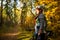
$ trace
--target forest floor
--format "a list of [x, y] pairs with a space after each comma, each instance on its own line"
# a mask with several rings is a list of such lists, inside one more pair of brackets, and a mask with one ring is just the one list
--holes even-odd
[[20, 32], [16, 33], [4, 33], [0, 34], [0, 40], [29, 40], [31, 38], [32, 34], [31, 32], [25, 32], [21, 33]]
[[[0, 40], [29, 40], [33, 33], [30, 31], [26, 31], [21, 28], [21, 27], [16, 26], [14, 27], [6, 27], [0, 28]], [[22, 29], [22, 30], [21, 31], [21, 29]]]
[[[32, 33], [30, 32], [25, 32], [27, 31], [20, 33], [21, 32], [15, 33], [9, 33], [1, 34], [0, 36], [0, 40], [30, 40], [31, 36], [32, 38]], [[53, 39], [49, 39], [52, 40], [60, 40], [60, 37]]]
[[[7, 28], [7, 31], [6, 29], [0, 30], [1, 31], [3, 32], [0, 32], [0, 40], [30, 40], [31, 37], [32, 39], [33, 32], [31, 31], [20, 30], [22, 28], [15, 27], [14, 28], [10, 30], [10, 29]], [[60, 36], [57, 38], [52, 39], [54, 38], [50, 39], [52, 40], [60, 40]], [[4, 32], [4, 30], [6, 31], [8, 32]], [[19, 30], [17, 30], [18, 28]]]

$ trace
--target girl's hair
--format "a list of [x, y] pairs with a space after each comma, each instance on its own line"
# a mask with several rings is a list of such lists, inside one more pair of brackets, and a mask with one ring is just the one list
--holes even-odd
[[38, 9], [40, 12], [40, 9], [42, 13], [43, 9], [39, 8], [35, 8]]

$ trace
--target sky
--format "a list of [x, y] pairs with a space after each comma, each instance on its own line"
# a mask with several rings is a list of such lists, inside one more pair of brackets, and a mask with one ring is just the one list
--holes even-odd
[[[16, 6], [18, 9], [22, 7], [23, 5], [21, 1], [17, 0], [17, 6]], [[4, 6], [6, 4], [6, 0], [4, 0], [3, 2]], [[11, 4], [15, 3], [14, 2], [14, 0], [11, 0]], [[1, 5], [1, 0], [0, 1], [0, 7]]]
[[0, 7], [1, 5], [1, 0], [0, 2]]
[[[24, 5], [23, 4], [21, 1], [17, 0], [17, 6], [16, 4], [17, 9], [22, 9], [20, 8]], [[14, 0], [11, 0], [10, 6], [11, 5], [13, 6]], [[6, 4], [6, 0], [4, 0], [3, 3], [5, 5]], [[32, 11], [35, 11], [35, 8], [32, 8]], [[1, 5], [1, 0], [0, 1], [0, 7]], [[13, 8], [14, 7], [9, 6], [9, 7]], [[2, 7], [4, 8], [5, 6]]]

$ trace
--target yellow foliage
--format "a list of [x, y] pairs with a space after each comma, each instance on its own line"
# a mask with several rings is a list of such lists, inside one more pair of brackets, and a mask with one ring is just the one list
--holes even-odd
[[55, 7], [54, 10], [53, 8], [51, 13], [54, 13], [57, 9], [59, 7]]
[[[43, 13], [47, 15], [45, 15], [46, 17], [48, 22], [48, 26], [50, 26], [49, 29], [51, 27], [51, 29], [55, 30], [54, 29], [54, 25], [53, 28], [51, 26], [51, 23], [53, 25], [56, 23], [53, 23], [50, 21], [59, 20], [59, 15], [56, 15], [59, 10], [56, 10], [60, 8], [57, 7], [58, 3], [59, 2], [52, 0], [38, 0], [38, 2], [36, 2], [36, 7], [37, 5], [41, 5], [45, 4], [45, 8], [49, 9], [45, 12]], [[50, 17], [53, 17], [54, 20], [50, 20]]]
[[3, 10], [2, 14], [3, 18], [7, 18], [6, 11], [7, 10]]

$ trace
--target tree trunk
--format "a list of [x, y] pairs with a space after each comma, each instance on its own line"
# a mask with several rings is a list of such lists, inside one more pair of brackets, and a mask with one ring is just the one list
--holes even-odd
[[2, 15], [3, 7], [3, 0], [1, 0], [1, 8], [0, 17], [1, 19], [0, 24], [2, 27], [3, 21]]

